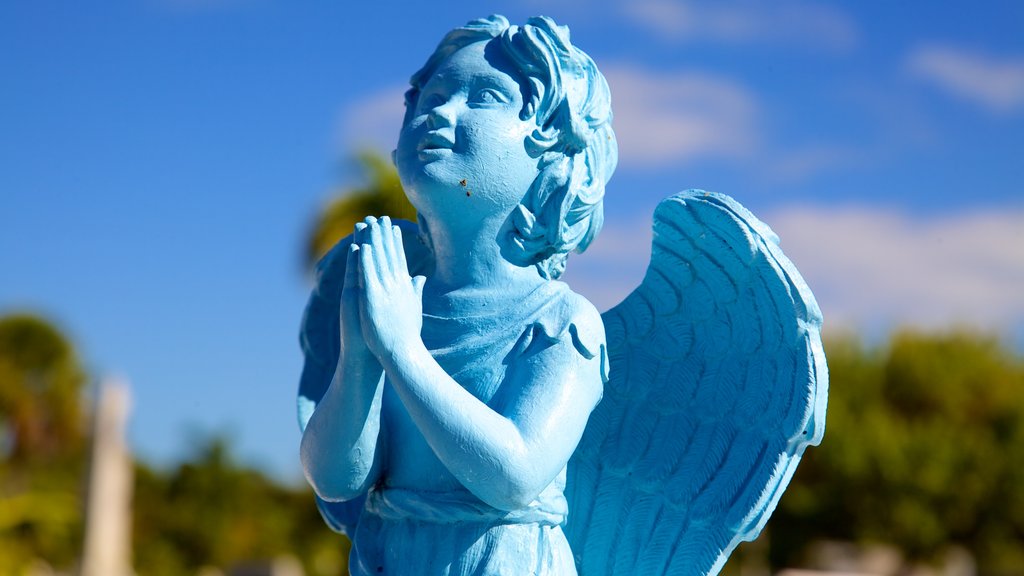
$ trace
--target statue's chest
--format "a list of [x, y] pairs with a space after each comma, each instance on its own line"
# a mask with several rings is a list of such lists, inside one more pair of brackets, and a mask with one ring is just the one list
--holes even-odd
[[494, 408], [499, 408], [493, 404], [508, 371], [509, 354], [526, 327], [516, 326], [494, 326], [447, 320], [425, 319], [422, 337], [425, 345], [443, 370], [459, 385], [480, 400]]

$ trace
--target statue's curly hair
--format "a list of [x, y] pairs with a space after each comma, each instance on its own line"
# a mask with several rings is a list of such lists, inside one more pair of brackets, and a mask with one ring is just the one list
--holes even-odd
[[610, 92], [606, 81], [590, 57], [570, 43], [569, 30], [546, 17], [531, 17], [524, 26], [512, 26], [504, 16], [493, 15], [469, 23], [448, 33], [422, 68], [413, 75], [405, 99], [406, 105], [405, 124], [412, 120], [421, 90], [444, 60], [461, 48], [479, 41], [495, 42], [525, 79], [523, 108], [520, 113], [521, 120], [534, 119], [537, 126], [525, 143], [528, 153], [539, 159], [539, 174], [511, 215], [511, 239], [501, 252], [513, 263], [522, 266], [535, 265], [543, 277], [554, 279], [562, 275], [570, 251], [583, 252], [602, 228], [604, 189], [617, 164], [617, 146], [611, 122]]

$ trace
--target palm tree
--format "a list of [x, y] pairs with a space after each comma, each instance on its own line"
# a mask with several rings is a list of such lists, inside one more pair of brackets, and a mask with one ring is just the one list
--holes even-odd
[[72, 346], [56, 328], [44, 319], [27, 314], [17, 314], [0, 318], [0, 449], [0, 461], [5, 453], [11, 462], [43, 461], [78, 451], [83, 447], [84, 433], [81, 393], [86, 377]]
[[0, 317], [0, 574], [25, 573], [34, 558], [42, 558], [57, 567], [71, 566], [77, 554], [81, 528], [80, 476], [84, 466], [85, 444], [85, 415], [82, 409], [82, 388], [88, 379], [71, 343], [47, 320], [28, 314], [20, 313]]
[[369, 215], [416, 220], [416, 212], [406, 198], [396, 170], [388, 159], [375, 152], [363, 151], [358, 157], [367, 176], [367, 184], [361, 187], [342, 192], [328, 204], [320, 214], [308, 237], [305, 258], [306, 269], [311, 270], [322, 256], [341, 239], [352, 232], [356, 223]]

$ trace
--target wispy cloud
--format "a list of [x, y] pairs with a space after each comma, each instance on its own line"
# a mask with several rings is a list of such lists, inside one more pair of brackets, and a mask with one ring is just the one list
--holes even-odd
[[620, 154], [620, 161], [623, 166], [651, 166], [710, 157], [736, 157], [748, 154], [757, 147], [758, 139], [756, 99], [745, 88], [730, 80], [706, 74], [690, 72], [655, 73], [626, 65], [604, 65], [603, 70], [612, 90], [616, 132]]
[[[1024, 323], [1024, 214], [1024, 210], [982, 212], [922, 220], [882, 208], [819, 208], [791, 207], [760, 215], [782, 238], [782, 246], [812, 288], [825, 315], [826, 325], [872, 331], [906, 325], [928, 328], [944, 328], [962, 324], [988, 330], [1020, 330]], [[566, 276], [575, 288], [604, 310], [618, 303], [641, 281], [650, 253], [650, 217], [622, 223], [611, 220], [588, 254], [570, 260]]]
[[709, 2], [686, 2], [675, 0], [635, 0], [621, 3], [622, 13], [636, 24], [644, 27], [666, 40], [679, 42], [688, 41], [710, 41], [734, 44], [762, 43], [811, 45], [835, 51], [848, 51], [856, 46], [859, 36], [858, 29], [852, 18], [834, 6], [802, 0], [782, 0], [774, 2], [747, 1]]
[[339, 137], [341, 146], [347, 148], [369, 148], [389, 152], [395, 148], [404, 113], [403, 96], [407, 86], [393, 86], [378, 90], [356, 101], [345, 108], [340, 115]]
[[910, 53], [906, 64], [912, 73], [940, 88], [956, 96], [997, 112], [1010, 112], [1024, 109], [1024, 57], [1006, 57], [1000, 58], [942, 45], [928, 45], [919, 47]]
[[959, 323], [992, 329], [1024, 325], [1024, 214], [1022, 210], [982, 212], [924, 220], [879, 208], [841, 209], [837, 208], [789, 209], [770, 214], [768, 220], [783, 241], [783, 247], [812, 286], [829, 321], [856, 327], [903, 324], [935, 328]]

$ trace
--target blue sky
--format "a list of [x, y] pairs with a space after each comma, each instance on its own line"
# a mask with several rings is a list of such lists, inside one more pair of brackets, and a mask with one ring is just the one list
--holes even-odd
[[1024, 347], [1024, 4], [1017, 2], [689, 2], [662, 0], [473, 3], [319, 2], [288, 3], [268, 0], [138, 0], [85, 3], [47, 1], [0, 3], [0, 312], [32, 310], [55, 320], [73, 338], [94, 375], [122, 375], [134, 389], [131, 443], [145, 459], [165, 465], [188, 453], [195, 431], [223, 431], [233, 436], [245, 459], [288, 479], [299, 477], [293, 395], [302, 360], [295, 335], [308, 288], [301, 262], [304, 234], [317, 211], [340, 186], [359, 183], [350, 156], [363, 145], [388, 151], [397, 134], [403, 87], [447, 29], [488, 12], [505, 13], [514, 23], [541, 12], [572, 28], [574, 42], [592, 55], [611, 83], [621, 161], [606, 194], [606, 230], [587, 254], [570, 260], [567, 279], [604, 309], [637, 284], [647, 262], [650, 214], [660, 198], [694, 186], [732, 194], [771, 225], [817, 295], [830, 326], [878, 337], [901, 325], [940, 329], [963, 325], [1000, 333]]

